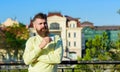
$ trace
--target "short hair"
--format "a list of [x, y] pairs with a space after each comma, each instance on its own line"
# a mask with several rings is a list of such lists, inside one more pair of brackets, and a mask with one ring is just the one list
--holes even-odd
[[44, 19], [47, 20], [47, 15], [43, 13], [39, 13], [35, 15], [32, 21], [32, 22], [35, 21], [36, 18]]

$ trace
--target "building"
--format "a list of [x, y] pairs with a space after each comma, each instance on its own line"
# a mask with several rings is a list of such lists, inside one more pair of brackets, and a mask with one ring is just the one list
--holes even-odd
[[[120, 31], [120, 26], [94, 26], [92, 22], [87, 21], [80, 23], [80, 19], [79, 18], [75, 18], [65, 15], [63, 16], [61, 13], [57, 12], [49, 12], [48, 15], [47, 19], [48, 21], [48, 25], [50, 32], [50, 33], [57, 34], [61, 36], [63, 42], [64, 52], [64, 56], [63, 60], [76, 60], [78, 56], [79, 57], [83, 57], [85, 53], [86, 43], [89, 38], [94, 38], [96, 34], [97, 35], [101, 35], [103, 32], [107, 32], [109, 37], [109, 40], [114, 41], [118, 39], [118, 35], [117, 35]], [[36, 35], [36, 31], [33, 28], [32, 22], [29, 26], [30, 34], [31, 36]]]
[[2, 23], [1, 27], [11, 26], [15, 25], [19, 25], [19, 22], [11, 18], [9, 18], [4, 22]]
[[[47, 19], [48, 21], [48, 27], [50, 31], [50, 33], [56, 34], [61, 36], [63, 42], [64, 52], [64, 56], [63, 60], [76, 60], [78, 56], [79, 57], [83, 57], [85, 53], [86, 45], [87, 40], [90, 38], [94, 38], [96, 34], [97, 35], [101, 35], [104, 32], [106, 32], [108, 35], [110, 41], [116, 41], [118, 38], [118, 33], [120, 33], [120, 26], [94, 26], [92, 22], [86, 21], [81, 23], [79, 18], [75, 18], [65, 15], [63, 15], [59, 12], [49, 12], [48, 15]], [[1, 35], [0, 40], [1, 40], [0, 42], [1, 44], [3, 39], [4, 34], [1, 29], [4, 29], [4, 27], [9, 26], [11, 26], [15, 24], [18, 25], [19, 23], [17, 21], [10, 18], [7, 19], [7, 20], [0, 25], [0, 37]], [[37, 34], [33, 27], [32, 23], [31, 21], [29, 26], [28, 24], [28, 27], [30, 32], [30, 36], [35, 36]], [[5, 52], [1, 50], [0, 51], [0, 59], [3, 58], [2, 52]], [[1, 46], [2, 48], [2, 45]]]
[[85, 45], [89, 38], [90, 39], [94, 39], [96, 35], [102, 35], [104, 31], [105, 32], [106, 32], [108, 36], [108, 40], [111, 42], [114, 42], [118, 40], [119, 38], [118, 34], [120, 34], [120, 26], [98, 26], [90, 27], [92, 26], [89, 27], [88, 25], [86, 28], [85, 26], [82, 30], [82, 39], [81, 37], [82, 41], [82, 47], [83, 51], [82, 49], [82, 54], [84, 57], [86, 46], [87, 45]]
[[[50, 31], [50, 33], [56, 34], [61, 36], [63, 43], [64, 52], [64, 56], [63, 60], [67, 60], [65, 59], [70, 60], [70, 59], [72, 60], [76, 60], [78, 56], [80, 57], [82, 56], [81, 52], [82, 54], [81, 41], [81, 34], [82, 26], [81, 28], [79, 18], [73, 18], [69, 16], [63, 16], [61, 13], [57, 12], [52, 12], [48, 13], [48, 18], [47, 16], [48, 23], [48, 27]], [[33, 28], [32, 22], [29, 26], [30, 32], [31, 32], [30, 34], [31, 36], [36, 35], [36, 32]]]

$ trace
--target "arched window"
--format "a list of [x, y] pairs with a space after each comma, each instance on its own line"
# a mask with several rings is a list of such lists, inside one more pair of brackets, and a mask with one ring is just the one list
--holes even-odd
[[60, 29], [59, 24], [57, 23], [51, 23], [50, 25], [50, 29]]

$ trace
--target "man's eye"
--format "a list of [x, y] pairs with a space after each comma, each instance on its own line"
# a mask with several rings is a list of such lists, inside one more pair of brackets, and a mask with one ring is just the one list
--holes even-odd
[[42, 23], [39, 23], [40, 26]]

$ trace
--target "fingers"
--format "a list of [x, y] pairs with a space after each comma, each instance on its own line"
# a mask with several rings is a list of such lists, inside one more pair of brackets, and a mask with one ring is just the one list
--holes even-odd
[[52, 41], [53, 40], [49, 37], [45, 37], [43, 40], [47, 41], [45, 42], [48, 43]]
[[48, 43], [52, 41], [53, 40], [49, 37], [44, 37], [42, 41], [39, 46], [40, 48], [44, 48]]

